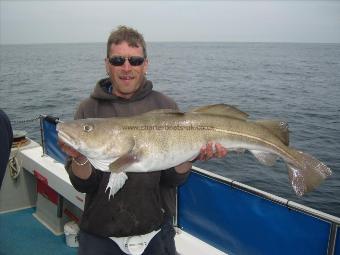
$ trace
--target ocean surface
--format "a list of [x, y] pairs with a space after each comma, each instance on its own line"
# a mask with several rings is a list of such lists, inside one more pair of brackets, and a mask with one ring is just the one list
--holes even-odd
[[[240, 155], [231, 153], [225, 158], [196, 163], [196, 165], [227, 177], [325, 212], [340, 217], [340, 44], [266, 43], [148, 43], [149, 62], [148, 78], [153, 81], [154, 88], [175, 99], [182, 110], [207, 104], [224, 103], [234, 105], [249, 114], [251, 119], [277, 119], [289, 122], [291, 146], [313, 155], [328, 165], [333, 171], [333, 175], [314, 191], [300, 198], [295, 195], [288, 180], [287, 170], [281, 160], [273, 167], [263, 166], [248, 153]], [[27, 131], [29, 136], [40, 142], [39, 122], [35, 119], [41, 114], [48, 114], [58, 116], [64, 120], [73, 118], [74, 111], [80, 101], [89, 96], [97, 80], [106, 76], [104, 61], [106, 46], [104, 42], [92, 44], [50, 44], [28, 45], [0, 45], [0, 106], [11, 118], [14, 128]]]

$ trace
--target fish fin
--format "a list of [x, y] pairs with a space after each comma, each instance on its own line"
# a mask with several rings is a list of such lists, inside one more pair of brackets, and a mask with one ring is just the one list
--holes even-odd
[[296, 194], [301, 196], [317, 187], [323, 180], [332, 174], [331, 169], [321, 162], [312, 156], [306, 153], [292, 149], [290, 149], [290, 153], [293, 155], [297, 162], [287, 163], [289, 179]]
[[94, 167], [95, 168], [102, 171], [121, 172], [122, 172], [125, 165], [129, 163], [130, 160], [132, 164], [133, 163], [131, 159], [133, 156], [133, 152], [132, 154], [133, 149], [135, 146], [135, 141], [134, 139], [130, 139], [125, 141], [127, 142], [125, 143], [129, 143], [130, 151], [122, 156], [120, 157], [113, 158], [109, 159], [99, 159], [88, 158], [90, 162]]
[[262, 151], [256, 150], [250, 150], [250, 151], [259, 162], [267, 166], [273, 166], [278, 158], [279, 157], [275, 154]]
[[143, 115], [147, 115], [151, 114], [149, 115], [160, 114], [173, 114], [184, 115], [184, 113], [179, 111], [180, 110], [170, 109], [158, 109], [156, 110], [148, 111], [148, 112], [141, 114]]
[[134, 152], [135, 151], [131, 151], [123, 155], [111, 163], [109, 166], [110, 171], [113, 172], [118, 173], [124, 171], [124, 169], [125, 169], [132, 164], [139, 161], [140, 156], [139, 154]]
[[216, 104], [212, 105], [207, 105], [205, 106], [192, 109], [190, 112], [195, 113], [199, 113], [215, 115], [224, 116], [230, 117], [243, 120], [246, 120], [249, 115], [247, 113], [243, 112], [235, 107], [230, 105], [224, 104]]
[[88, 158], [92, 166], [97, 169], [103, 171], [109, 171], [109, 166], [112, 161], [113, 160], [100, 160]]
[[254, 121], [256, 124], [260, 125], [268, 130], [278, 138], [279, 138], [281, 142], [287, 146], [289, 145], [289, 130], [288, 123], [283, 121], [269, 120], [258, 120]]
[[109, 179], [105, 192], [109, 189], [109, 201], [112, 195], [112, 199], [116, 193], [122, 188], [128, 178], [126, 174], [127, 173], [121, 172], [119, 173], [111, 173]]

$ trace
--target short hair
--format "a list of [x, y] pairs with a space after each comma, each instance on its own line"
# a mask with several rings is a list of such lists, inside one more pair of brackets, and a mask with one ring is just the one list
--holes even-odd
[[112, 44], [118, 45], [119, 44], [123, 42], [127, 42], [130, 47], [142, 47], [144, 57], [147, 58], [146, 45], [143, 35], [136, 30], [130, 27], [124, 26], [122, 26], [122, 25], [117, 27], [117, 29], [112, 31], [108, 39], [107, 44], [107, 57], [109, 57], [110, 49]]

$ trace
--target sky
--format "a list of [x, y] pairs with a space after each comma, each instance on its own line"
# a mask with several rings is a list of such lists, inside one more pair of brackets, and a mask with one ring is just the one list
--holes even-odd
[[255, 0], [221, 1], [160, 1], [27, 1], [4, 1], [0, 0], [0, 44], [64, 43], [95, 42], [105, 42], [110, 32], [119, 25], [127, 25], [135, 28], [142, 33], [147, 41], [215, 41], [238, 42], [307, 42], [340, 43], [340, 1], [303, 1], [275, 0], [259, 1]]

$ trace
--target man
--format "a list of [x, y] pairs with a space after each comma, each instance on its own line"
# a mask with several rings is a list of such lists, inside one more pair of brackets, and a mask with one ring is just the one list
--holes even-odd
[[5, 112], [3, 112], [0, 108], [0, 189], [2, 184], [10, 154], [13, 138], [13, 133], [11, 124], [9, 119]]
[[[127, 173], [128, 179], [123, 187], [110, 199], [105, 189], [109, 179], [110, 173], [97, 170], [89, 163], [85, 156], [64, 144], [60, 141], [62, 149], [71, 157], [66, 165], [72, 184], [78, 191], [86, 193], [86, 199], [84, 211], [80, 226], [79, 255], [97, 254], [118, 254], [171, 255], [176, 254], [174, 239], [175, 233], [170, 220], [175, 212], [175, 188], [185, 181], [192, 166], [191, 162], [186, 162], [171, 169], [160, 171], [144, 173]], [[176, 103], [168, 97], [152, 89], [152, 82], [146, 79], [145, 75], [148, 67], [148, 62], [145, 42], [143, 36], [135, 30], [121, 25], [117, 30], [112, 32], [107, 42], [107, 57], [105, 61], [106, 71], [109, 77], [101, 80], [97, 83], [93, 92], [89, 98], [80, 103], [75, 115], [75, 119], [96, 117], [131, 116], [157, 109], [177, 109]], [[212, 144], [202, 149], [200, 159], [209, 158], [213, 156]], [[226, 155], [226, 150], [218, 145], [216, 149], [218, 157]]]

